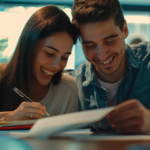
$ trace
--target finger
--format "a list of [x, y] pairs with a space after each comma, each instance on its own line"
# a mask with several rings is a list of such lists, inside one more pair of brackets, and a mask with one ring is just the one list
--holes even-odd
[[28, 107], [39, 108], [44, 110], [43, 106], [41, 104], [37, 102], [24, 102], [22, 103], [24, 107]]
[[136, 109], [138, 110], [134, 109], [130, 109], [130, 110], [125, 111], [121, 113], [120, 113], [114, 117], [108, 119], [108, 123], [113, 124], [117, 124], [119, 122], [123, 122], [121, 121], [126, 122], [126, 120], [128, 120], [132, 118], [136, 118], [141, 117], [142, 119], [143, 115], [142, 117], [143, 113], [142, 114], [143, 110], [141, 109]]
[[138, 105], [139, 102], [138, 101], [134, 99], [135, 100], [130, 100], [122, 103], [115, 107], [114, 110], [113, 110], [108, 114], [106, 118], [108, 119], [113, 118], [117, 117], [115, 116], [125, 111], [127, 111], [133, 108]]
[[40, 108], [26, 107], [25, 109], [24, 107], [24, 112], [31, 113], [35, 113], [41, 115], [43, 117], [45, 114], [45, 110], [44, 110]]
[[47, 110], [45, 106], [44, 105], [43, 108], [46, 112]]
[[129, 134], [138, 134], [142, 133], [139, 128], [138, 126], [132, 126], [132, 127], [124, 129], [118, 132]]
[[119, 131], [123, 131], [134, 127], [134, 126], [138, 127], [139, 131], [143, 130], [142, 129], [142, 124], [140, 119], [138, 118], [134, 118], [130, 119], [124, 122], [117, 122], [119, 123], [115, 124], [115, 128]]
[[43, 118], [43, 116], [39, 114], [35, 113], [27, 113], [27, 116], [25, 116], [29, 119], [38, 119]]

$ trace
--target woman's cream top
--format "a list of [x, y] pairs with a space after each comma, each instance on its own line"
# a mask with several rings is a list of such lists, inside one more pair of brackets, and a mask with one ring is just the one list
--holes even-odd
[[63, 74], [60, 83], [57, 85], [50, 84], [50, 87], [47, 94], [40, 102], [43, 106], [45, 106], [47, 110], [51, 117], [52, 116], [67, 113], [74, 112], [78, 111], [78, 92], [76, 83], [74, 79], [70, 76], [66, 74]]

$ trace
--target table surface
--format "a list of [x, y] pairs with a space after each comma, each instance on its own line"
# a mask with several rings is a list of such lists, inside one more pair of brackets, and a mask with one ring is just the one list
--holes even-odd
[[[93, 141], [89, 139], [87, 140], [83, 138], [82, 141], [80, 137], [79, 139], [77, 138], [79, 137], [72, 139], [68, 137], [52, 137], [48, 139], [22, 139], [24, 140], [15, 139], [9, 136], [0, 135], [0, 149], [11, 150], [13, 149], [11, 148], [15, 148], [15, 150], [132, 150], [132, 149], [129, 149], [129, 146], [136, 145], [138, 145], [142, 143], [150, 143], [150, 141], [150, 140], [141, 140], [143, 139], [135, 140], [95, 140]], [[150, 148], [150, 144], [149, 145], [149, 150]], [[134, 149], [133, 150], [137, 150], [138, 149]], [[81, 138], [81, 135], [80, 136]]]
[[134, 145], [141, 143], [150, 143], [150, 139], [149, 141], [139, 141], [141, 140], [135, 141], [81, 141], [65, 139], [50, 139], [46, 140], [27, 140], [27, 143], [30, 144], [31, 147], [36, 150], [48, 150], [52, 149], [57, 150], [90, 150], [128, 150], [129, 146]]
[[[150, 143], [150, 140], [146, 140], [126, 141], [97, 141], [85, 141], [62, 138], [58, 138], [42, 139], [23, 139], [25, 140], [10, 139], [2, 138], [1, 136], [0, 141], [0, 149], [11, 150], [13, 149], [11, 148], [15, 148], [15, 150], [132, 150], [127, 148], [129, 148], [129, 146], [134, 145], [141, 143]], [[150, 146], [149, 144], [149, 148], [150, 150]], [[2, 139], [4, 140], [1, 140]]]

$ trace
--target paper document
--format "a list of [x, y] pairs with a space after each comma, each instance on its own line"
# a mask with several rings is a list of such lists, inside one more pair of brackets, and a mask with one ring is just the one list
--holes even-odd
[[39, 119], [33, 126], [28, 133], [21, 137], [19, 138], [34, 137], [47, 138], [50, 136], [58, 134], [58, 133], [68, 131], [66, 130], [77, 129], [75, 128], [86, 126], [86, 125], [100, 120], [104, 117], [111, 111], [112, 111], [114, 107], [110, 107], [106, 108], [98, 109], [93, 110], [77, 112], [75, 113], [65, 114], [57, 116], [44, 118], [43, 119]]

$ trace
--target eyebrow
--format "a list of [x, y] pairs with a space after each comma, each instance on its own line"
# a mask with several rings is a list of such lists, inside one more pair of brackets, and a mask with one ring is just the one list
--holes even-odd
[[83, 41], [82, 44], [86, 44], [93, 43], [92, 41]]
[[[114, 38], [118, 36], [118, 34], [113, 34], [115, 35], [111, 35], [103, 39], [106, 40], [112, 38]], [[82, 43], [83, 45], [86, 44], [93, 43], [93, 41], [83, 41]]]
[[[51, 49], [59, 53], [59, 52], [60, 51], [55, 48], [51, 46], [44, 46]], [[71, 52], [67, 52], [64, 54], [71, 54]]]
[[112, 38], [114, 38], [118, 36], [118, 34], [115, 34], [111, 35], [103, 39], [106, 40]]

